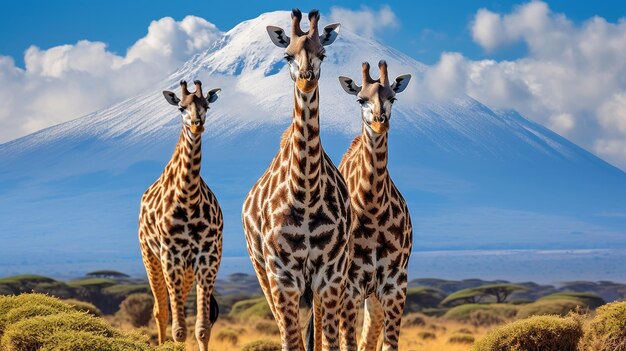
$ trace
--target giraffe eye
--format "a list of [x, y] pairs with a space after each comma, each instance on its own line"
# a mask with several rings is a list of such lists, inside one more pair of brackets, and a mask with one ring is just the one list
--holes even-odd
[[398, 100], [396, 99], [398, 98], [393, 97], [388, 100], [392, 103], [393, 103]]
[[186, 111], [185, 110], [185, 108], [181, 107], [179, 107], [179, 111], [182, 112]]
[[358, 98], [357, 101], [359, 104], [363, 105], [367, 102], [366, 100], [362, 98]]
[[294, 58], [292, 55], [286, 54], [285, 53], [284, 58], [287, 62], [292, 62]]

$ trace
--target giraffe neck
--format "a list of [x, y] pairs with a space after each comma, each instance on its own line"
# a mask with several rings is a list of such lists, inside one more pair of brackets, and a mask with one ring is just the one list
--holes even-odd
[[184, 202], [191, 204], [197, 203], [200, 199], [200, 184], [201, 180], [200, 176], [201, 160], [201, 135], [195, 135], [186, 127], [184, 125], [173, 156], [168, 165], [169, 176], [173, 181], [176, 196]]
[[387, 133], [379, 134], [372, 131], [370, 127], [363, 125], [362, 140], [360, 156], [361, 154], [362, 171], [361, 178], [366, 189], [371, 191], [374, 195], [380, 194], [387, 190], [387, 185], [389, 178], [387, 168], [388, 154], [387, 137]]
[[291, 187], [295, 194], [302, 194], [306, 197], [319, 186], [321, 170], [321, 145], [319, 131], [319, 92], [317, 87], [309, 93], [305, 93], [301, 91], [294, 84], [294, 111], [292, 123], [291, 144], [290, 173], [290, 178]]

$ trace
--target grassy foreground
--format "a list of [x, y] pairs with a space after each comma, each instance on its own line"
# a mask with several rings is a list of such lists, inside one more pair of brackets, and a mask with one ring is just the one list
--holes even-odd
[[[503, 281], [484, 282], [479, 280], [449, 281], [437, 279], [414, 280], [408, 293], [400, 340], [400, 350], [441, 351], [626, 351], [626, 301], [624, 285], [608, 282], [570, 282], [561, 287], [543, 286], [532, 283], [511, 284]], [[156, 329], [152, 316], [153, 301], [143, 280], [130, 278], [118, 272], [104, 271], [95, 276], [64, 282], [36, 275], [23, 275], [0, 279], [0, 350], [7, 351], [45, 350], [49, 351], [100, 350], [105, 351], [198, 350], [194, 336], [195, 296], [190, 296], [187, 306], [189, 335], [186, 343], [156, 346]], [[228, 280], [219, 282], [216, 295], [222, 313], [212, 332], [210, 349], [226, 351], [269, 351], [280, 350], [278, 330], [265, 300], [261, 295], [255, 277], [237, 273]], [[301, 325], [306, 325], [307, 311], [303, 310]]]

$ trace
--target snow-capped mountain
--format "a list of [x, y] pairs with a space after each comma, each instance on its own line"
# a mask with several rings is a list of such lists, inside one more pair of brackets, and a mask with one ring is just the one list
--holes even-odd
[[[246, 255], [239, 215], [244, 196], [269, 163], [277, 149], [281, 133], [291, 121], [292, 84], [280, 50], [271, 43], [264, 28], [269, 24], [290, 28], [289, 12], [272, 12], [244, 22], [224, 34], [212, 49], [196, 56], [147, 92], [105, 109], [0, 145], [0, 264], [34, 268], [39, 265], [70, 264], [110, 267], [117, 262], [139, 262], [136, 225], [140, 195], [159, 175], [174, 149], [181, 128], [179, 112], [164, 100], [160, 90], [178, 90], [179, 80], [202, 79], [205, 88], [222, 87], [222, 95], [209, 111], [203, 141], [203, 177], [216, 194], [226, 215], [224, 255]], [[361, 126], [358, 103], [341, 89], [336, 76], [347, 75], [359, 81], [361, 61], [387, 60], [391, 77], [410, 72], [415, 78], [394, 106], [390, 139], [390, 172], [411, 207], [415, 231], [415, 250], [472, 249], [537, 249], [626, 248], [626, 174], [545, 128], [513, 112], [494, 111], [468, 96], [445, 102], [432, 102], [421, 97], [417, 83], [425, 72], [425, 66], [402, 53], [373, 40], [342, 30], [336, 42], [327, 48], [320, 85], [322, 144], [337, 164]]]

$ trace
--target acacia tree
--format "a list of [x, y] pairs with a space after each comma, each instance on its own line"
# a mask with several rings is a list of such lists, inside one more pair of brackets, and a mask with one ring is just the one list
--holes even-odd
[[513, 292], [526, 290], [527, 289], [523, 286], [515, 284], [502, 283], [500, 284], [491, 284], [478, 287], [459, 290], [447, 296], [440, 304], [444, 306], [449, 306], [457, 304], [472, 303], [479, 303], [482, 298], [489, 296], [495, 297], [497, 303], [504, 303], [506, 300]]
[[509, 284], [503, 283], [501, 284], [492, 284], [479, 287], [474, 289], [480, 292], [484, 295], [494, 296], [497, 303], [504, 303], [508, 297], [514, 292], [528, 290], [523, 286], [515, 284]]

